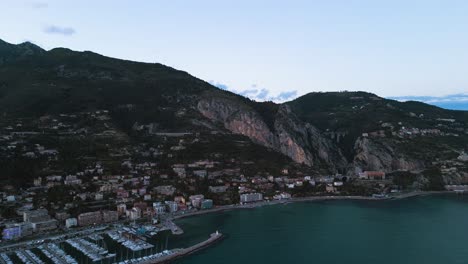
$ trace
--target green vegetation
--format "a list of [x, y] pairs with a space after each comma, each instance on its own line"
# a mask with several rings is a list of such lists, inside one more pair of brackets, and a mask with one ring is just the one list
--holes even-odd
[[394, 184], [398, 186], [403, 189], [407, 189], [413, 185], [417, 178], [417, 175], [407, 171], [396, 171], [398, 172], [394, 172], [386, 176], [393, 178], [392, 179]]
[[430, 168], [432, 169], [424, 170], [423, 174], [427, 180], [428, 178], [428, 184], [426, 185], [426, 189], [429, 190], [445, 190], [444, 185], [445, 185], [440, 169], [434, 168]]

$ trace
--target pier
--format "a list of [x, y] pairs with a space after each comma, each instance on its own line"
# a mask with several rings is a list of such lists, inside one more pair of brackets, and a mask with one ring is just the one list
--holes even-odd
[[67, 243], [74, 248], [83, 254], [94, 262], [95, 262], [115, 257], [115, 254], [108, 254], [109, 252], [108, 250], [86, 240], [81, 238], [77, 238], [75, 239], [70, 239], [66, 240]]
[[140, 264], [154, 264], [165, 263], [187, 255], [193, 254], [193, 253], [201, 250], [219, 241], [223, 238], [223, 235], [217, 231], [215, 233], [211, 234], [209, 238], [206, 240], [187, 248], [179, 249], [172, 250], [172, 254], [168, 254], [154, 259], [143, 260], [133, 263]]
[[67, 254], [60, 248], [55, 244], [49, 243], [50, 244], [45, 244], [38, 247], [39, 250], [48, 258], [55, 264], [78, 264], [78, 263], [74, 258]]
[[5, 264], [13, 264], [13, 261], [6, 255], [8, 254], [3, 253], [1, 254], [0, 255], [0, 263]]
[[29, 250], [21, 250], [16, 252], [17, 257], [24, 263], [27, 264], [44, 264], [44, 263], [39, 257]]

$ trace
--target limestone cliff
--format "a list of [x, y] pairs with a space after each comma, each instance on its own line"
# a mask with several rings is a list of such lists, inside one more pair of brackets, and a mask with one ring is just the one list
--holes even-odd
[[328, 139], [322, 136], [321, 132], [309, 123], [305, 123], [299, 120], [287, 105], [280, 105], [274, 121], [274, 127], [270, 128], [263, 119], [260, 114], [246, 104], [241, 104], [237, 101], [224, 97], [211, 97], [201, 99], [197, 105], [197, 109], [206, 117], [215, 122], [219, 122], [227, 129], [234, 133], [245, 135], [255, 142], [262, 145], [276, 150], [288, 156], [296, 162], [305, 164], [311, 166], [322, 164], [326, 164], [332, 171], [346, 166], [346, 161], [338, 148]]
[[380, 140], [362, 137], [355, 142], [355, 149], [354, 166], [364, 170], [379, 170], [389, 172], [397, 170], [416, 171], [423, 169], [425, 166], [423, 161], [410, 158], [395, 150], [394, 146], [390, 142], [386, 142], [382, 139]]

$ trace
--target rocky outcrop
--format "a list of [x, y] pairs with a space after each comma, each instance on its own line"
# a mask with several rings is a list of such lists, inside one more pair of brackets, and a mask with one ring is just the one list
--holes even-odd
[[235, 101], [223, 98], [209, 98], [198, 101], [197, 108], [200, 113], [211, 120], [222, 123], [224, 127], [234, 133], [247, 136], [255, 142], [268, 147], [274, 147], [276, 144], [274, 136], [260, 116], [254, 111], [246, 106], [242, 105]]
[[294, 160], [309, 165], [313, 165], [318, 162], [327, 164], [333, 170], [345, 167], [347, 162], [339, 149], [327, 138], [323, 136], [319, 130], [310, 124], [300, 121], [287, 105], [281, 105], [278, 111], [275, 123], [275, 129], [279, 139], [279, 148], [281, 152], [289, 156]]
[[302, 122], [298, 119], [287, 105], [281, 105], [278, 110], [274, 124], [274, 128], [270, 129], [260, 115], [254, 110], [248, 106], [227, 98], [210, 97], [202, 99], [198, 102], [197, 107], [198, 111], [211, 120], [216, 122], [220, 122], [224, 127], [234, 133], [244, 135], [248, 137], [253, 141], [264, 146], [274, 149], [286, 155], [298, 163], [302, 163], [311, 166], [324, 163], [334, 172], [337, 168], [346, 166], [346, 161], [338, 148], [330, 141], [321, 135], [320, 131], [310, 124]]
[[378, 140], [362, 137], [355, 142], [355, 149], [354, 166], [364, 170], [374, 170], [390, 172], [398, 170], [417, 171], [424, 168], [424, 162], [420, 160], [417, 160], [406, 157], [403, 153], [399, 153], [388, 143], [382, 140]]

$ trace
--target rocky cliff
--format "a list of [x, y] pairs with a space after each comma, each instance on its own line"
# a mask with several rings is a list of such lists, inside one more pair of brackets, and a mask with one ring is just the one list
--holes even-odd
[[398, 152], [392, 144], [393, 143], [382, 139], [374, 139], [363, 137], [359, 137], [355, 144], [355, 157], [353, 163], [354, 166], [363, 170], [368, 170], [385, 171], [387, 172], [399, 170], [410, 171], [418, 171], [423, 169], [425, 165], [423, 160], [411, 158], [403, 153]]
[[203, 115], [213, 121], [218, 122], [227, 129], [233, 133], [245, 135], [255, 142], [262, 145], [276, 150], [286, 155], [297, 162], [312, 166], [323, 164], [333, 171], [346, 166], [346, 161], [341, 152], [331, 141], [323, 136], [319, 130], [309, 123], [305, 123], [298, 119], [288, 105], [281, 105], [276, 113], [274, 123], [274, 127], [270, 128], [259, 114], [253, 109], [247, 105], [241, 104], [237, 101], [228, 98], [218, 97], [202, 98], [198, 103], [197, 108]]

